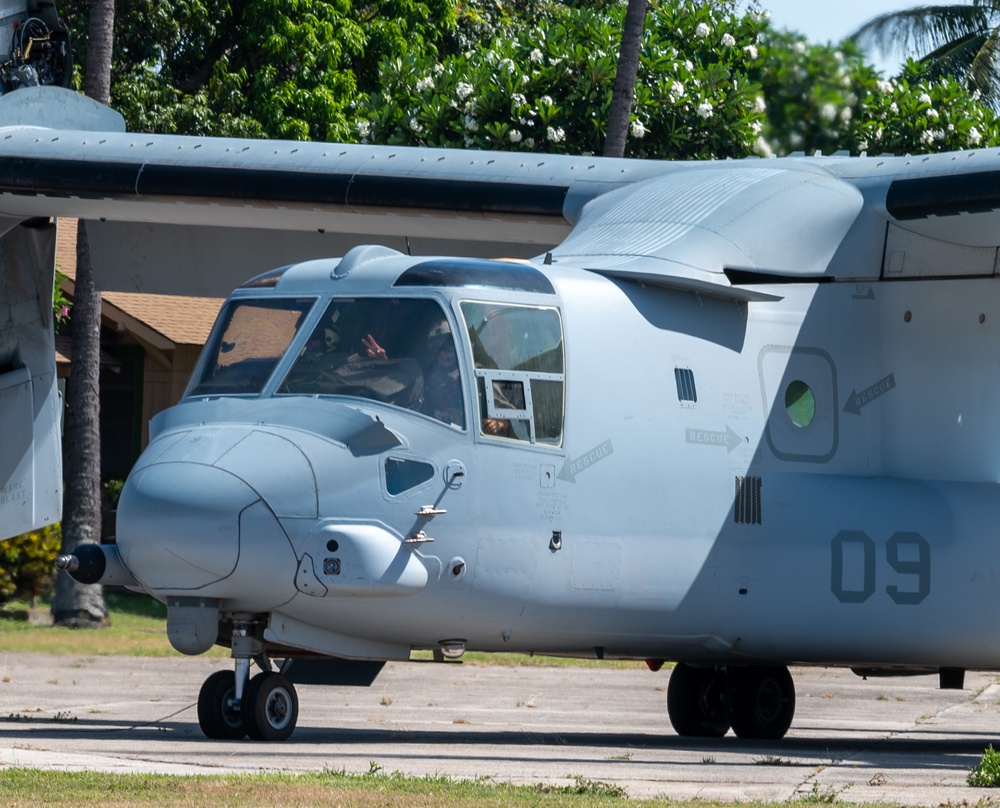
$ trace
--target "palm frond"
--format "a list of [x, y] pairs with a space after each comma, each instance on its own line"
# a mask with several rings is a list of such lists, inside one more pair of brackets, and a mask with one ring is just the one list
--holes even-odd
[[1000, 28], [994, 26], [980, 46], [968, 69], [966, 83], [970, 89], [979, 90], [982, 95], [984, 101], [995, 109], [1000, 108]]
[[1000, 15], [1000, 0], [975, 0], [972, 4], [946, 4], [920, 6], [879, 15], [857, 29], [849, 38], [864, 49], [875, 46], [883, 56], [902, 51], [906, 55], [922, 55], [946, 45], [949, 41], [989, 31], [995, 18]]

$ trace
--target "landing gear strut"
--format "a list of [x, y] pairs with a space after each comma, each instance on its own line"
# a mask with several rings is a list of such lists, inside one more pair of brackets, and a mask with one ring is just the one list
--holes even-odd
[[[255, 630], [258, 625], [250, 621], [233, 622], [232, 650], [235, 661], [235, 672], [219, 671], [208, 677], [201, 688], [198, 700], [198, 718], [201, 729], [208, 738], [219, 740], [234, 740], [248, 736], [254, 740], [279, 741], [287, 739], [293, 732], [297, 722], [298, 700], [294, 685], [283, 675], [274, 671]], [[249, 673], [251, 660], [257, 663], [262, 671], [251, 679]]]
[[740, 739], [773, 740], [782, 738], [790, 727], [795, 707], [794, 685], [790, 674], [784, 666], [768, 666], [720, 669], [694, 667], [680, 662], [671, 674], [667, 698], [668, 713], [672, 726], [679, 735], [687, 737], [723, 737], [730, 727]]

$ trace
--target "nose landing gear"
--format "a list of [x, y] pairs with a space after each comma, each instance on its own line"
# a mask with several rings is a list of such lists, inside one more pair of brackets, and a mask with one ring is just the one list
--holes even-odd
[[731, 726], [738, 738], [750, 740], [774, 740], [782, 738], [790, 727], [795, 709], [794, 685], [788, 669], [782, 666], [768, 666], [720, 669], [716, 668], [699, 668], [680, 662], [671, 674], [667, 697], [668, 716], [675, 731], [683, 737], [723, 737]]
[[[252, 740], [281, 741], [287, 739], [295, 729], [298, 712], [298, 699], [294, 686], [288, 678], [273, 670], [262, 644], [255, 636], [252, 625], [247, 622], [234, 623], [232, 648], [236, 663], [234, 671], [218, 671], [207, 678], [200, 691], [197, 708], [199, 724], [206, 737], [217, 740], [236, 740], [248, 735]], [[261, 672], [250, 679], [249, 672], [251, 658], [261, 667]]]

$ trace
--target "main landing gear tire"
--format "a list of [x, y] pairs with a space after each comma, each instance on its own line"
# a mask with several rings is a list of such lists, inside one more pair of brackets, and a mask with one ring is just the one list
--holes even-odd
[[773, 667], [752, 667], [740, 670], [735, 682], [730, 719], [734, 733], [741, 739], [754, 740], [776, 740], [784, 737], [791, 724], [795, 708], [794, 684], [787, 668], [777, 666]]
[[725, 703], [726, 675], [711, 668], [696, 668], [680, 662], [674, 669], [669, 679], [667, 695], [668, 716], [675, 731], [681, 736], [694, 737], [721, 738], [726, 734], [730, 726]]
[[275, 741], [283, 741], [291, 735], [296, 726], [298, 710], [298, 701], [295, 689], [291, 682], [282, 674], [273, 672], [259, 674], [250, 680], [242, 703], [247, 735], [254, 740]]
[[680, 662], [671, 674], [667, 694], [668, 715], [674, 729], [681, 737], [723, 737], [730, 728], [742, 740], [776, 740], [784, 737], [790, 727], [795, 711], [794, 683], [788, 669], [782, 666], [767, 666], [723, 669], [697, 668]]
[[243, 719], [242, 711], [234, 708], [232, 703], [235, 693], [235, 674], [231, 671], [217, 671], [208, 677], [203, 684], [198, 697], [197, 710], [199, 724], [206, 737], [215, 740], [235, 740], [243, 738], [247, 733]]

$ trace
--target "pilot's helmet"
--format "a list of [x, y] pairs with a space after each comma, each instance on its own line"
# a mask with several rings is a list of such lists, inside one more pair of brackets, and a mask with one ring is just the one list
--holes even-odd
[[443, 348], [450, 347], [454, 347], [450, 326], [447, 320], [441, 320], [432, 327], [428, 333], [428, 343], [431, 349], [432, 355], [436, 355]]

